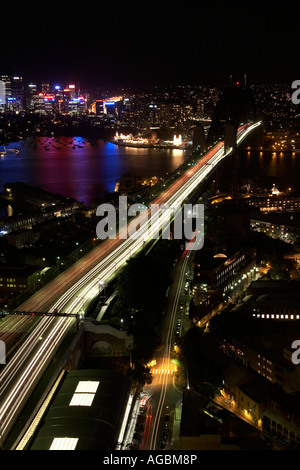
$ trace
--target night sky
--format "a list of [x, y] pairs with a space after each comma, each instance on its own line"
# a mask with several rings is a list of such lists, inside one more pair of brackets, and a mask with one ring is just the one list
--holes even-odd
[[27, 5], [1, 15], [1, 51], [0, 74], [17, 74], [30, 81], [47, 80], [59, 82], [80, 81], [81, 86], [131, 86], [181, 84], [198, 84], [221, 85], [228, 83], [230, 73], [238, 79], [246, 73], [248, 83], [283, 82], [290, 83], [299, 77], [299, 63], [297, 51], [297, 31], [299, 27], [299, 8], [295, 2], [274, 2], [254, 1], [250, 2], [222, 1], [207, 1], [174, 3], [170, 2], [132, 3], [124, 2], [124, 7], [119, 7], [119, 2], [70, 2], [66, 8], [49, 3], [46, 9], [41, 5], [37, 7]]

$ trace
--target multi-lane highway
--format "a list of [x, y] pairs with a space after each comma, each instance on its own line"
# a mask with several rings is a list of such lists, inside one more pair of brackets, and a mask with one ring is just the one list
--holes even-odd
[[[61, 312], [68, 313], [78, 312], [83, 309], [87, 302], [98, 294], [100, 284], [108, 281], [125, 262], [131, 256], [143, 248], [145, 242], [164, 224], [169, 222], [169, 213], [162, 211], [160, 216], [149, 227], [150, 209], [145, 209], [149, 218], [145, 217], [145, 222], [141, 224], [135, 237], [108, 239], [40, 290], [18, 308], [19, 311]], [[7, 364], [0, 370], [0, 417], [2, 440], [6, 437], [32, 390], [68, 331], [72, 326], [74, 319], [66, 317], [41, 317], [33, 330], [10, 357]], [[170, 207], [178, 207], [230, 152], [224, 153], [223, 142], [219, 142], [183, 174], [154, 200], [152, 204], [166, 204]], [[260, 122], [249, 126], [243, 126], [238, 130], [237, 139], [238, 145]], [[19, 328], [23, 327], [28, 318], [24, 316], [19, 324]], [[0, 340], [2, 330], [0, 327]]]

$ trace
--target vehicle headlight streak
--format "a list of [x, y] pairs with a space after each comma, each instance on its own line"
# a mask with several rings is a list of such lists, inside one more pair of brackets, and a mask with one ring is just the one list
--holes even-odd
[[[0, 393], [4, 393], [13, 375], [20, 373], [20, 364], [24, 365], [26, 361], [30, 361], [20, 376], [9, 389], [9, 396], [2, 400], [0, 414], [0, 431], [3, 436], [11, 424], [14, 416], [35, 384], [41, 372], [46, 366], [52, 355], [67, 332], [74, 323], [74, 319], [62, 317], [58, 318], [46, 317], [41, 319], [40, 334], [34, 334], [35, 340], [31, 339], [21, 347], [4, 369], [1, 379]], [[57, 302], [52, 305], [51, 311], [57, 308], [59, 312], [69, 313], [80, 310], [88, 299], [96, 296], [99, 289], [99, 281], [103, 282], [108, 281], [125, 262], [131, 256], [144, 247], [144, 242], [150, 239], [154, 229], [158, 230], [164, 224], [169, 221], [169, 213], [163, 211], [154, 226], [149, 227], [149, 221], [143, 223], [138, 231], [139, 238], [130, 238], [121, 241], [119, 246], [115, 249], [63, 294]], [[176, 188], [176, 192], [164, 201], [171, 208], [178, 208], [197, 186], [214, 168], [218, 164], [231, 153], [232, 149], [224, 153], [223, 144], [219, 143], [206, 154], [212, 154], [210, 158], [203, 156], [199, 163], [201, 165], [199, 169], [195, 168], [189, 170], [175, 182], [165, 192], [167, 197], [172, 188]], [[256, 127], [262, 123], [258, 122], [247, 128], [239, 130], [237, 136], [237, 144], [241, 143], [244, 138]], [[41, 342], [41, 344], [31, 360], [27, 355], [33, 352], [38, 337], [51, 327], [51, 331]], [[153, 203], [161, 201], [161, 196]], [[6, 379], [3, 383], [2, 378]]]
[[31, 390], [40, 374], [47, 364], [51, 357], [50, 352], [53, 353], [68, 330], [73, 323], [73, 319], [60, 318], [57, 325], [54, 327], [32, 359], [29, 363], [22, 375], [18, 378], [14, 384], [14, 387], [9, 396], [2, 405], [0, 418], [1, 422], [1, 429], [3, 434], [10, 422], [12, 410], [18, 410], [24, 400]]

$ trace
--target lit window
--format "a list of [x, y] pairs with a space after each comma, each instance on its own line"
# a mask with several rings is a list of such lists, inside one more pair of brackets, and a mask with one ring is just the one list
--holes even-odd
[[69, 405], [70, 406], [91, 406], [96, 392], [98, 388], [100, 382], [98, 381], [80, 381], [77, 386]]
[[86, 393], [75, 393], [72, 398], [70, 403], [69, 406], [91, 406], [92, 403], [94, 398], [94, 394]]
[[70, 438], [66, 437], [64, 438], [54, 438], [51, 445], [50, 450], [74, 450], [77, 444], [78, 440], [78, 438]]
[[98, 387], [100, 382], [98, 381], [80, 381], [77, 386], [75, 393], [96, 393]]

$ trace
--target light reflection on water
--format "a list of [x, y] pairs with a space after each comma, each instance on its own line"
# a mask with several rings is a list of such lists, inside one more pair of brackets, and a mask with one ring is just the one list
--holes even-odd
[[[274, 179], [278, 181], [278, 183], [285, 187], [290, 186], [296, 191], [300, 191], [300, 152], [281, 152], [246, 150], [238, 150], [238, 180], [242, 185], [245, 180], [261, 181], [261, 185], [271, 184], [271, 180]], [[226, 187], [226, 178], [230, 179], [230, 175], [232, 175], [232, 166], [234, 163], [231, 156], [222, 165], [222, 180]]]
[[[12, 153], [0, 158], [0, 180], [1, 192], [3, 184], [10, 182], [20, 181], [37, 186], [49, 191], [73, 197], [80, 201], [84, 201], [88, 205], [102, 197], [105, 191], [113, 192], [117, 181], [123, 173], [131, 172], [144, 176], [164, 176], [177, 168], [187, 157], [190, 151], [183, 151], [176, 149], [155, 149], [123, 147], [101, 140], [90, 140], [79, 137], [60, 137], [54, 138], [43, 137], [7, 144], [6, 148], [17, 148], [21, 151], [17, 156]], [[239, 151], [239, 178], [254, 178], [258, 175], [279, 178], [283, 183], [293, 187], [293, 189], [299, 190], [300, 158], [299, 152], [282, 154], [269, 152], [249, 151]], [[229, 158], [222, 166], [223, 181], [227, 179], [226, 175], [232, 174], [232, 162]]]
[[246, 176], [247, 174], [253, 177], [258, 175], [263, 176], [276, 178], [284, 185], [290, 184], [293, 185], [295, 190], [299, 190], [300, 186], [299, 184], [300, 164], [300, 154], [296, 154], [295, 152], [258, 152], [252, 151], [246, 161], [246, 159], [241, 158], [241, 175]]
[[119, 147], [112, 143], [101, 140], [90, 140], [79, 137], [58, 137], [54, 138], [43, 137], [8, 144], [5, 148], [18, 148], [20, 152], [18, 156], [10, 155], [0, 158], [0, 182], [1, 190], [4, 183], [20, 181], [37, 186], [49, 191], [73, 197], [89, 205], [92, 201], [101, 198], [105, 191], [113, 192], [117, 180], [124, 173], [132, 172], [144, 176], [164, 176], [175, 169], [183, 162], [187, 155], [186, 151], [163, 149], [165, 150], [124, 147]]

